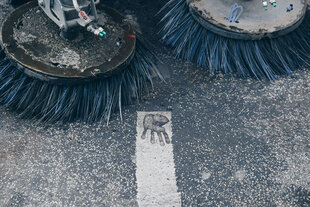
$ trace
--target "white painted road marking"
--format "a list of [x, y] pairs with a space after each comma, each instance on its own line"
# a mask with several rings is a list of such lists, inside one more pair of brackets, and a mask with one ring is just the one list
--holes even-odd
[[136, 163], [137, 167], [136, 171], [136, 175], [138, 191], [137, 198], [139, 207], [181, 207], [181, 197], [178, 191], [175, 172], [175, 168], [173, 151], [173, 147], [171, 143], [163, 146], [160, 143], [157, 135], [155, 132], [155, 143], [151, 144], [151, 133], [149, 130], [146, 134], [146, 138], [142, 139], [141, 137], [144, 130], [143, 122], [145, 115], [152, 114], [159, 114], [168, 118], [169, 122], [163, 125], [171, 141], [172, 139], [171, 112], [138, 112], [137, 117], [137, 126], [136, 149]]

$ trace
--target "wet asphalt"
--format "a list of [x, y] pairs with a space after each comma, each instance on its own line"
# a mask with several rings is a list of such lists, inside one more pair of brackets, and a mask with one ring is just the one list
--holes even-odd
[[[1, 107], [0, 112], [0, 206], [129, 206], [137, 206], [137, 188], [135, 174], [135, 148], [137, 111], [172, 111], [173, 146], [178, 189], [181, 193], [182, 206], [213, 206], [310, 207], [310, 68], [301, 68], [290, 76], [283, 76], [272, 82], [264, 80], [241, 79], [232, 75], [210, 74], [205, 70], [192, 64], [173, 57], [169, 49], [157, 42], [156, 25], [158, 17], [153, 17], [165, 1], [132, 0], [128, 1], [104, 1], [108, 4], [120, 10], [133, 20], [137, 19], [140, 29], [148, 40], [155, 44], [156, 51], [161, 61], [159, 66], [166, 79], [167, 83], [156, 80], [153, 90], [138, 103], [124, 108], [122, 123], [118, 114], [114, 114], [108, 127], [103, 123], [88, 124], [79, 122], [63, 125], [37, 126], [30, 120], [22, 120], [13, 112]], [[11, 9], [6, 2], [2, 0], [0, 4], [0, 22]]]

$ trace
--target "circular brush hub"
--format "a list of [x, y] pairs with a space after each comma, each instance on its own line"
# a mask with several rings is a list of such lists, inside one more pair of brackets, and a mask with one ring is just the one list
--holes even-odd
[[[187, 0], [191, 13], [198, 22], [207, 29], [219, 35], [230, 38], [248, 40], [261, 39], [265, 37], [274, 38], [284, 35], [292, 31], [298, 27], [302, 21], [307, 8], [307, 4], [306, 0], [275, 0], [276, 4], [272, 5], [269, 0], [265, 0], [268, 6], [264, 8], [262, 0]], [[236, 3], [243, 7], [243, 11], [236, 22], [230, 22], [228, 18], [232, 8], [231, 7]], [[292, 5], [292, 10], [288, 9]]]
[[126, 68], [134, 55], [136, 40], [135, 34], [131, 25], [125, 22], [123, 16], [113, 9], [102, 5], [97, 6], [99, 19], [98, 24], [102, 24], [107, 34], [105, 37], [96, 36], [85, 29], [80, 31], [82, 38], [72, 41], [66, 41], [61, 38], [59, 29], [45, 14], [38, 6], [36, 2], [30, 2], [14, 10], [6, 19], [3, 23], [0, 38], [2, 46], [7, 55], [18, 68], [28, 75], [38, 79], [58, 84], [68, 84], [84, 82], [99, 78], [105, 78], [117, 73]]

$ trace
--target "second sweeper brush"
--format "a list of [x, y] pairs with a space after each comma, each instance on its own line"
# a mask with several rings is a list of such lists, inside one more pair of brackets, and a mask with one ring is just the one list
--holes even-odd
[[307, 0], [283, 0], [279, 1], [255, 0], [170, 0], [159, 13], [163, 16], [160, 23], [161, 27], [160, 33], [162, 41], [166, 44], [172, 47], [176, 56], [195, 62], [200, 66], [208, 68], [212, 72], [217, 71], [221, 71], [225, 73], [236, 73], [240, 76], [244, 77], [251, 76], [258, 79], [265, 78], [272, 80], [277, 78], [278, 75], [291, 74], [294, 70], [299, 68], [305, 64], [309, 65], [310, 53], [310, 13], [307, 8]]

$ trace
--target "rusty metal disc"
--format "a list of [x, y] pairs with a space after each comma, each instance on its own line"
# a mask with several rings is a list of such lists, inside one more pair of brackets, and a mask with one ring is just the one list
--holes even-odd
[[1, 45], [7, 55], [17, 67], [28, 75], [38, 79], [58, 84], [77, 83], [93, 80], [99, 78], [106, 78], [125, 69], [133, 58], [136, 44], [136, 37], [132, 26], [124, 20], [124, 17], [114, 9], [101, 5], [97, 5], [98, 14], [101, 15], [105, 22], [102, 26], [108, 34], [108, 38], [101, 38], [83, 29], [84, 39], [77, 41], [68, 41], [62, 40], [59, 36], [60, 31], [56, 25], [44, 15], [44, 12], [40, 10], [36, 2], [29, 2], [16, 9], [11, 12], [2, 25], [0, 36]]
[[[266, 0], [269, 9], [265, 10], [261, 0], [187, 0], [192, 16], [203, 26], [207, 29], [219, 35], [230, 38], [248, 40], [253, 40], [265, 38], [265, 37], [274, 38], [287, 34], [295, 29], [301, 24], [307, 9], [307, 0], [276, 0], [276, 7], [273, 7], [270, 2]], [[236, 3], [243, 7], [243, 11], [237, 22], [230, 22], [228, 19], [232, 6]], [[286, 9], [291, 5], [293, 6], [293, 10]]]

